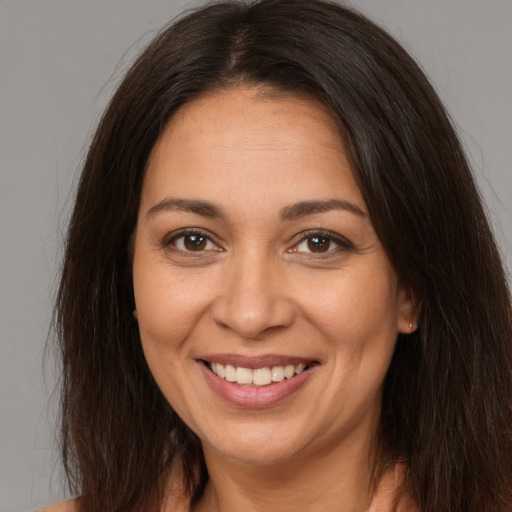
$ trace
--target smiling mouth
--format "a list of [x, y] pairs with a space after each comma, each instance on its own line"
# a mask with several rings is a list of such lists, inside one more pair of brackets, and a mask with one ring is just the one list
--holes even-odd
[[243, 367], [238, 367], [228, 364], [224, 365], [216, 362], [204, 361], [205, 364], [214, 374], [228, 382], [243, 386], [256, 386], [260, 387], [267, 386], [284, 381], [286, 379], [291, 379], [309, 369], [315, 363], [302, 363], [295, 365], [282, 365], [252, 369]]

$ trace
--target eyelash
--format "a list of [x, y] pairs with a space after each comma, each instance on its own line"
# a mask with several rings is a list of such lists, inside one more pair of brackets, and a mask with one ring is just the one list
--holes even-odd
[[[300, 238], [291, 248], [286, 251], [289, 253], [295, 253], [313, 255], [317, 257], [326, 257], [338, 251], [355, 251], [354, 245], [344, 237], [329, 231], [319, 230], [309, 230], [299, 234]], [[217, 243], [213, 241], [210, 234], [200, 229], [187, 229], [173, 233], [162, 241], [163, 248], [171, 250], [174, 252], [192, 257], [199, 256], [207, 251], [211, 251], [222, 252], [223, 250]], [[195, 236], [202, 237], [205, 242], [206, 247], [198, 251], [188, 250], [184, 247], [183, 248], [177, 247], [177, 241], [181, 239], [185, 244], [185, 238]], [[329, 244], [327, 251], [299, 251], [297, 248], [302, 244], [307, 243], [314, 238], [325, 239]], [[216, 249], [207, 249], [209, 243], [215, 244]], [[330, 244], [336, 244], [333, 249]]]
[[171, 235], [166, 237], [162, 242], [163, 247], [177, 253], [193, 257], [198, 256], [207, 251], [211, 251], [212, 249], [206, 249], [195, 251], [184, 248], [177, 247], [177, 241], [181, 239], [185, 243], [186, 237], [198, 236], [203, 238], [206, 244], [212, 243], [217, 248], [212, 250], [222, 252], [223, 250], [212, 239], [211, 235], [201, 229], [195, 228], [193, 229], [187, 229], [172, 233]]
[[[308, 254], [308, 256], [315, 255], [315, 257], [326, 257], [340, 251], [354, 251], [355, 249], [354, 245], [346, 238], [338, 234], [329, 231], [319, 230], [310, 230], [300, 233], [300, 240], [287, 252], [292, 252]], [[329, 242], [329, 247], [325, 252], [319, 251], [298, 251], [297, 248], [302, 244], [306, 243], [315, 238], [324, 239]], [[335, 247], [331, 248], [331, 243], [335, 243]]]

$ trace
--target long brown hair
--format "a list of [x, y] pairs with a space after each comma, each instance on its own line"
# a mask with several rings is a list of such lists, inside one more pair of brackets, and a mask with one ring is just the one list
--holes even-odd
[[153, 381], [142, 352], [137, 325], [133, 318], [130, 246], [147, 158], [163, 127], [178, 108], [201, 93], [239, 83], [262, 86], [316, 98], [325, 104], [339, 124], [374, 226], [401, 281], [418, 292], [423, 303], [417, 332], [398, 338], [395, 353], [385, 382], [383, 408], [378, 438], [383, 464], [405, 458], [408, 462], [406, 488], [424, 512], [485, 512], [512, 510], [512, 306], [503, 268], [472, 174], [446, 112], [424, 74], [395, 40], [361, 15], [337, 4], [318, 0], [260, 0], [252, 3], [220, 1], [190, 13], [164, 29], [138, 58], [115, 93], [97, 129], [84, 164], [69, 229], [56, 310], [56, 323], [62, 359], [62, 455], [72, 490], [79, 495], [82, 512], [157, 510], [164, 480], [177, 460], [185, 470], [185, 483], [194, 502], [201, 495], [207, 476], [198, 439], [172, 410]]

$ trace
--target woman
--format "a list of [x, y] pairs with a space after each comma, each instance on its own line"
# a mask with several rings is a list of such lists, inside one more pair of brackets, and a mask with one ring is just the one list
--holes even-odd
[[510, 298], [501, 262], [470, 170], [444, 109], [420, 69], [394, 40], [359, 14], [338, 5], [316, 0], [263, 0], [253, 3], [216, 3], [189, 14], [161, 32], [135, 63], [113, 97], [93, 140], [83, 171], [70, 226], [57, 309], [63, 364], [62, 432], [64, 464], [78, 501], [57, 505], [49, 510], [108, 511], [187, 511], [266, 510], [446, 512], [506, 511], [512, 509], [512, 326]]

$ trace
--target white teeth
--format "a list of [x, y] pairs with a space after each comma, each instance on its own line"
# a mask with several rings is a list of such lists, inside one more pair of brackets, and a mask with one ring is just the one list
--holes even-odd
[[239, 385], [244, 385], [265, 386], [275, 382], [280, 382], [285, 379], [290, 379], [296, 375], [300, 375], [306, 368], [308, 364], [289, 365], [283, 366], [265, 367], [256, 369], [252, 369], [241, 367], [235, 367], [228, 364], [224, 366], [220, 363], [213, 362], [209, 364], [212, 372], [229, 382], [235, 382]]
[[225, 374], [224, 378], [229, 382], [233, 382], [237, 381], [236, 368], [231, 365], [226, 365], [225, 370]]
[[250, 369], [241, 367], [237, 367], [236, 372], [236, 380], [238, 384], [252, 384], [253, 382], [253, 371]]
[[284, 367], [284, 374], [285, 378], [289, 379], [293, 377], [295, 373], [295, 367], [292, 365], [288, 365]]
[[284, 367], [282, 366], [273, 366], [271, 370], [271, 380], [274, 382], [279, 382], [283, 380], [284, 378]]
[[257, 386], [264, 386], [270, 384], [272, 381], [272, 377], [270, 368], [259, 368], [261, 369], [256, 369], [252, 371], [252, 383]]
[[297, 375], [302, 373], [304, 370], [306, 366], [305, 364], [300, 364], [295, 367], [295, 372]]

